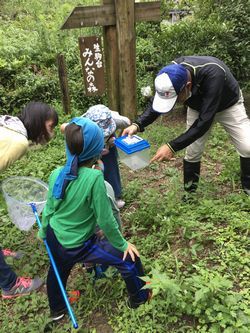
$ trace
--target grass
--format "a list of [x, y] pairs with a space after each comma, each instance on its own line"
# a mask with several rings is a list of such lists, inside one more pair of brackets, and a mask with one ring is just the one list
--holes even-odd
[[[137, 245], [154, 291], [154, 297], [151, 303], [132, 311], [127, 308], [125, 286], [120, 277], [99, 280], [94, 287], [90, 279], [80, 265], [75, 267], [70, 277], [68, 289], [80, 289], [82, 297], [73, 307], [80, 327], [76, 332], [103, 333], [117, 332], [128, 333], [172, 333], [210, 332], [215, 333], [247, 333], [250, 329], [250, 314], [249, 309], [250, 299], [249, 284], [250, 268], [249, 251], [250, 199], [241, 191], [240, 180], [239, 159], [223, 130], [217, 125], [210, 138], [202, 162], [201, 181], [194, 203], [184, 204], [181, 199], [183, 194], [182, 173], [182, 164], [183, 152], [178, 153], [174, 161], [153, 164], [142, 170], [132, 171], [122, 164], [121, 169], [126, 205], [122, 213], [125, 236]], [[0, 201], [0, 227], [2, 246], [23, 251], [26, 255], [19, 261], [8, 261], [19, 275], [47, 277], [48, 259], [43, 246], [36, 238], [37, 229], [36, 225], [29, 233], [22, 232], [15, 227], [9, 219], [4, 201], [1, 196]], [[26, 333], [43, 332], [46, 324], [49, 320], [49, 312], [45, 287], [40, 292], [14, 300], [0, 301], [1, 323], [1, 333], [14, 332]], [[46, 147], [34, 148], [21, 160], [0, 176], [1, 180], [13, 175], [32, 176], [47, 181], [51, 170], [64, 162], [64, 149], [62, 136], [57, 132], [57, 137]], [[148, 127], [142, 135], [151, 143], [151, 156], [158, 147], [183, 131], [185, 127], [183, 116], [169, 116]], [[60, 333], [75, 331], [66, 320], [52, 331]]]

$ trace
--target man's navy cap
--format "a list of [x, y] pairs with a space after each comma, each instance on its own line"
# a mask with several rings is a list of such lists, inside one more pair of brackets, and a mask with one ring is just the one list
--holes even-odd
[[167, 113], [172, 109], [176, 102], [178, 95], [185, 86], [188, 80], [188, 76], [187, 71], [183, 65], [177, 64], [172, 64], [162, 68], [159, 72], [155, 80], [155, 91], [156, 91], [153, 102], [153, 108], [156, 112], [163, 113]]

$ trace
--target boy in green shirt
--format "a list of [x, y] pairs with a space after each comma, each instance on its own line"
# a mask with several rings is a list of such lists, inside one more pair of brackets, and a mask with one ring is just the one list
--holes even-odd
[[[49, 182], [49, 192], [42, 219], [42, 227], [39, 231], [39, 238], [46, 238], [56, 263], [62, 282], [65, 288], [72, 267], [78, 262], [110, 265], [117, 268], [125, 281], [129, 296], [129, 307], [135, 308], [149, 300], [151, 293], [148, 289], [140, 289], [146, 284], [139, 277], [145, 275], [139, 258], [139, 254], [135, 246], [124, 239], [112, 211], [104, 182], [102, 171], [92, 168], [100, 156], [104, 143], [102, 130], [91, 120], [84, 118], [73, 118], [65, 130], [67, 162], [65, 166], [52, 172]], [[61, 319], [67, 311], [53, 268], [50, 266], [47, 279], [47, 290], [52, 317], [56, 320]], [[95, 231], [97, 224], [103, 231], [106, 238], [100, 239], [96, 236]]]

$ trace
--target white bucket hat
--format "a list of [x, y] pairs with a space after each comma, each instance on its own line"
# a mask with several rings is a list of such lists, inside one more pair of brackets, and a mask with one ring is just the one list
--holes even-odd
[[109, 108], [102, 104], [98, 104], [93, 106], [89, 108], [85, 114], [83, 116], [87, 118], [88, 118], [94, 122], [96, 122], [99, 127], [103, 130], [104, 136], [105, 137], [107, 137], [114, 133], [116, 129], [116, 124], [112, 117], [111, 112]]

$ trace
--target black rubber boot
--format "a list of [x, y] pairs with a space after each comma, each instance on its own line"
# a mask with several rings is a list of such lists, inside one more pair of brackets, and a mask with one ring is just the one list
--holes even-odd
[[200, 174], [200, 167], [201, 163], [199, 162], [189, 162], [184, 159], [183, 161], [183, 165], [184, 183], [184, 189], [186, 192], [193, 193], [197, 190]]
[[246, 158], [240, 157], [241, 173], [241, 179], [242, 187], [244, 191], [247, 195], [250, 195], [250, 158]]

